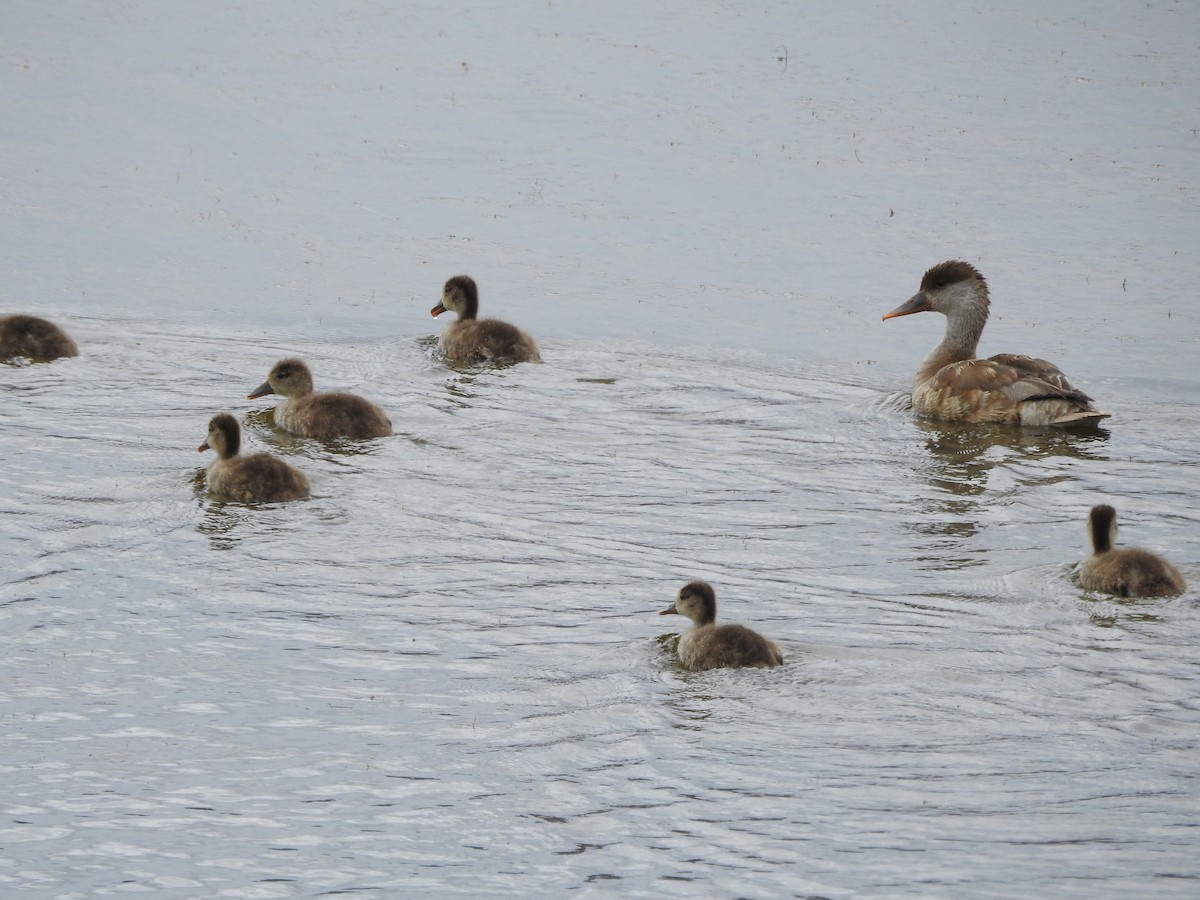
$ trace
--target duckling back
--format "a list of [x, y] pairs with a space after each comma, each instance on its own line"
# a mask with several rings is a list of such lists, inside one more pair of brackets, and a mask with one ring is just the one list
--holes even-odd
[[1186, 588], [1186, 581], [1176, 567], [1165, 559], [1151, 552], [1138, 548], [1120, 548], [1092, 555], [1084, 561], [1080, 571], [1080, 583], [1085, 589], [1104, 592], [1123, 597], [1151, 598], [1172, 596], [1182, 593]]
[[542, 362], [538, 346], [532, 337], [512, 324], [496, 319], [470, 319], [453, 322], [443, 334], [440, 342], [443, 354], [450, 361], [460, 364], [470, 365], [489, 362], [505, 365], [526, 362]]
[[278, 458], [267, 453], [257, 453], [247, 456], [237, 456], [227, 459], [219, 459], [211, 464], [207, 472], [207, 482], [210, 494], [221, 499], [250, 503], [259, 502], [279, 502], [297, 500], [310, 496], [310, 480], [301, 472]]
[[393, 432], [391, 422], [381, 408], [360, 396], [342, 392], [328, 392], [287, 400], [275, 409], [275, 421], [278, 426], [292, 433], [321, 440], [344, 438], [359, 440], [390, 436]]
[[766, 668], [781, 665], [783, 660], [777, 645], [747, 627], [735, 624], [695, 626], [682, 636], [678, 648], [681, 663], [688, 670], [699, 671], [717, 668], [732, 668], [745, 667]]
[[0, 359], [9, 359], [18, 355], [34, 359], [49, 359], [78, 356], [77, 345], [63, 330], [53, 323], [35, 316], [15, 314], [0, 316]]

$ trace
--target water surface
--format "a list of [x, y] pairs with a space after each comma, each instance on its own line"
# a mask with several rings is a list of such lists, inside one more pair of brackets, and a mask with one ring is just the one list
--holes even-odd
[[[166, 896], [437, 895], [1191, 897], [1197, 892], [1197, 534], [1200, 489], [1194, 288], [1196, 11], [1181, 5], [1069, 4], [1051, 16], [1033, 5], [805, 10], [694, 5], [576, 7], [300, 5], [291, 9], [14, 3], [3, 54], [6, 306], [62, 320], [82, 347], [77, 360], [0, 367], [0, 798], [0, 884], [6, 896], [87, 897], [148, 890]], [[995, 292], [983, 353], [1028, 352], [1057, 361], [1113, 417], [1090, 433], [964, 428], [914, 420], [905, 398], [911, 373], [941, 332], [935, 315], [881, 323], [932, 264], [954, 256], [978, 263]], [[244, 400], [279, 357], [307, 358], [319, 388], [359, 391], [392, 412], [393, 439], [331, 446], [276, 432], [265, 401]], [[429, 311], [445, 278], [463, 270], [479, 278], [484, 310], [530, 329], [546, 364], [455, 372], [437, 360]], [[1166, 552], [1194, 585], [1182, 598], [1132, 603], [1085, 593], [1073, 582], [1088, 508], [1115, 503], [1126, 540]], [[669, 651], [682, 620], [656, 615], [690, 578], [716, 584], [723, 618], [752, 625], [782, 645], [780, 670], [682, 673]], [[206, 498], [197, 446], [222, 409], [244, 421], [246, 449], [280, 453], [313, 478], [311, 500], [252, 508]]]

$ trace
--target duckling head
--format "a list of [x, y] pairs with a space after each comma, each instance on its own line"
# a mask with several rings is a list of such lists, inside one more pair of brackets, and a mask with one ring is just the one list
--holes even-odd
[[235, 418], [227, 413], [215, 415], [210, 421], [206, 441], [197, 448], [200, 453], [212, 448], [221, 459], [228, 459], [237, 455], [240, 449], [240, 428]]
[[1087, 525], [1088, 536], [1096, 553], [1102, 553], [1111, 549], [1115, 542], [1118, 529], [1115, 510], [1112, 506], [1105, 504], [1100, 504], [1093, 507], [1090, 512]]
[[948, 316], [958, 310], [972, 310], [977, 318], [981, 315], [980, 328], [987, 317], [988, 303], [988, 291], [985, 279], [975, 267], [965, 261], [951, 260], [939, 264], [929, 269], [923, 276], [919, 291], [903, 304], [883, 316], [884, 320], [925, 311], [936, 311]]
[[435, 318], [447, 311], [453, 311], [458, 313], [460, 321], [476, 318], [478, 311], [478, 292], [476, 284], [470, 276], [460, 275], [451, 278], [445, 283], [440, 303], [431, 309], [431, 315]]
[[313, 382], [310, 369], [301, 359], [289, 358], [276, 363], [269, 373], [266, 381], [247, 395], [247, 399], [254, 399], [271, 394], [276, 394], [287, 397], [295, 397], [304, 396], [313, 392]]
[[660, 615], [679, 614], [687, 617], [697, 626], [714, 623], [716, 616], [716, 603], [715, 592], [711, 585], [703, 581], [693, 581], [681, 588], [675, 601], [671, 606], [661, 612]]

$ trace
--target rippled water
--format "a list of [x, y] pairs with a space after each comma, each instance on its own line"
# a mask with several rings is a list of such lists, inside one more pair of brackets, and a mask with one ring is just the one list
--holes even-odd
[[[0, 48], [3, 312], [29, 311], [61, 321], [81, 345], [78, 359], [0, 369], [0, 895], [80, 898], [138, 892], [181, 897], [420, 896], [1196, 896], [1200, 879], [1198, 448], [1195, 110], [1197, 7], [1100, 2], [868, 5], [374, 3], [294, 4], [12, 3]], [[1030, 352], [1058, 362], [1113, 418], [1091, 433], [953, 427], [914, 420], [904, 392], [943, 324], [934, 315], [879, 321], [914, 291], [925, 267], [956, 256], [979, 264], [995, 295], [982, 352]], [[392, 412], [394, 438], [333, 447], [275, 432], [267, 401], [244, 400], [279, 357], [306, 357], [320, 388], [358, 391]], [[429, 311], [445, 278], [461, 271], [480, 280], [484, 310], [530, 329], [546, 364], [453, 372], [438, 361]], [[1193, 585], [1179, 598], [1125, 603], [1081, 591], [1072, 579], [1090, 506], [1105, 499], [1118, 507], [1124, 542], [1164, 551]], [[657, 615], [690, 578], [714, 582], [724, 619], [751, 625], [782, 645], [787, 664], [771, 671], [680, 672], [670, 651], [682, 619]], [[246, 449], [280, 453], [312, 476], [312, 498], [254, 508], [207, 499], [197, 446], [220, 409], [244, 421]]]
[[[1085, 595], [1071, 581], [1089, 503], [1119, 486], [1127, 533], [1173, 554], [1197, 582], [1182, 536], [1197, 529], [1197, 509], [1163, 482], [1196, 485], [1196, 409], [1173, 406], [1107, 434], [986, 432], [919, 424], [879, 379], [854, 380], [752, 357], [546, 342], [547, 364], [460, 373], [442, 367], [428, 341], [319, 342], [293, 337], [285, 348], [310, 360], [319, 386], [355, 389], [388, 407], [398, 430], [391, 440], [335, 448], [275, 433], [260, 404], [241, 399], [285, 349], [214, 330], [185, 338], [125, 321], [94, 319], [76, 329], [92, 350], [76, 360], [4, 369], [3, 533], [9, 564], [2, 591], [5, 819], [0, 880], [7, 890], [73, 896], [139, 887], [199, 895], [286, 896], [298, 893], [553, 892], [584, 888], [667, 894], [952, 894], [968, 881], [975, 894], [1190, 893], [1195, 884], [1196, 596], [1131, 604]], [[680, 622], [656, 616], [686, 578], [712, 579], [728, 619], [749, 622], [780, 642], [788, 661], [782, 670], [687, 674], [674, 667], [667, 638]], [[209, 502], [196, 487], [207, 417], [222, 407], [245, 417], [248, 445], [287, 454], [314, 478], [311, 501], [255, 508]]]

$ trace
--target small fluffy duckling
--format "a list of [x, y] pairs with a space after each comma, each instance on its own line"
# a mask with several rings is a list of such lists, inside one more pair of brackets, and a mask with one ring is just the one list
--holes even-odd
[[1151, 552], [1137, 548], [1116, 549], [1113, 545], [1117, 534], [1116, 511], [1111, 505], [1101, 504], [1093, 507], [1090, 512], [1087, 527], [1089, 537], [1093, 547], [1093, 554], [1083, 561], [1080, 573], [1080, 585], [1088, 590], [1100, 591], [1126, 597], [1163, 597], [1176, 595], [1185, 591], [1186, 583], [1180, 572], [1167, 560]]
[[457, 364], [471, 365], [489, 361], [502, 365], [524, 362], [541, 362], [538, 347], [532, 337], [511, 324], [495, 319], [478, 319], [478, 289], [473, 279], [464, 274], [450, 278], [445, 284], [441, 302], [430, 310], [434, 318], [447, 311], [457, 311], [459, 318], [444, 330], [440, 343], [443, 354], [448, 361]]
[[681, 589], [675, 602], [659, 615], [681, 614], [692, 620], [694, 626], [681, 636], [678, 646], [680, 661], [686, 669], [693, 671], [730, 667], [772, 667], [783, 664], [782, 655], [775, 644], [748, 628], [735, 624], [715, 625], [716, 611], [715, 591], [706, 581], [692, 581]]
[[275, 423], [285, 430], [301, 436], [326, 440], [339, 438], [366, 439], [389, 436], [393, 433], [391, 423], [383, 409], [359, 396], [343, 392], [315, 393], [310, 368], [300, 359], [290, 358], [278, 361], [271, 370], [266, 381], [247, 396], [250, 400], [274, 393], [286, 398], [274, 411]]
[[78, 356], [78, 349], [74, 341], [60, 328], [50, 321], [32, 315], [15, 314], [0, 316], [0, 360], [21, 356], [39, 360]]
[[212, 448], [219, 457], [207, 468], [206, 477], [209, 492], [216, 498], [241, 502], [274, 502], [300, 499], [309, 496], [310, 486], [308, 478], [301, 472], [278, 458], [266, 453], [258, 453], [248, 456], [239, 456], [241, 436], [238, 422], [231, 415], [223, 413], [215, 416], [210, 420], [207, 440], [198, 447], [200, 453]]
[[925, 311], [940, 312], [948, 318], [943, 340], [920, 365], [913, 381], [912, 402], [916, 412], [937, 420], [973, 423], [1000, 423], [1031, 426], [1070, 426], [1093, 425], [1109, 415], [1094, 408], [1090, 397], [1076, 388], [1059, 369], [1047, 361], [1022, 355], [1002, 354], [986, 359], [975, 358], [977, 347], [989, 314], [989, 292], [983, 276], [968, 262], [948, 260], [929, 269], [923, 276], [919, 292], [897, 308], [883, 316], [884, 320]]

